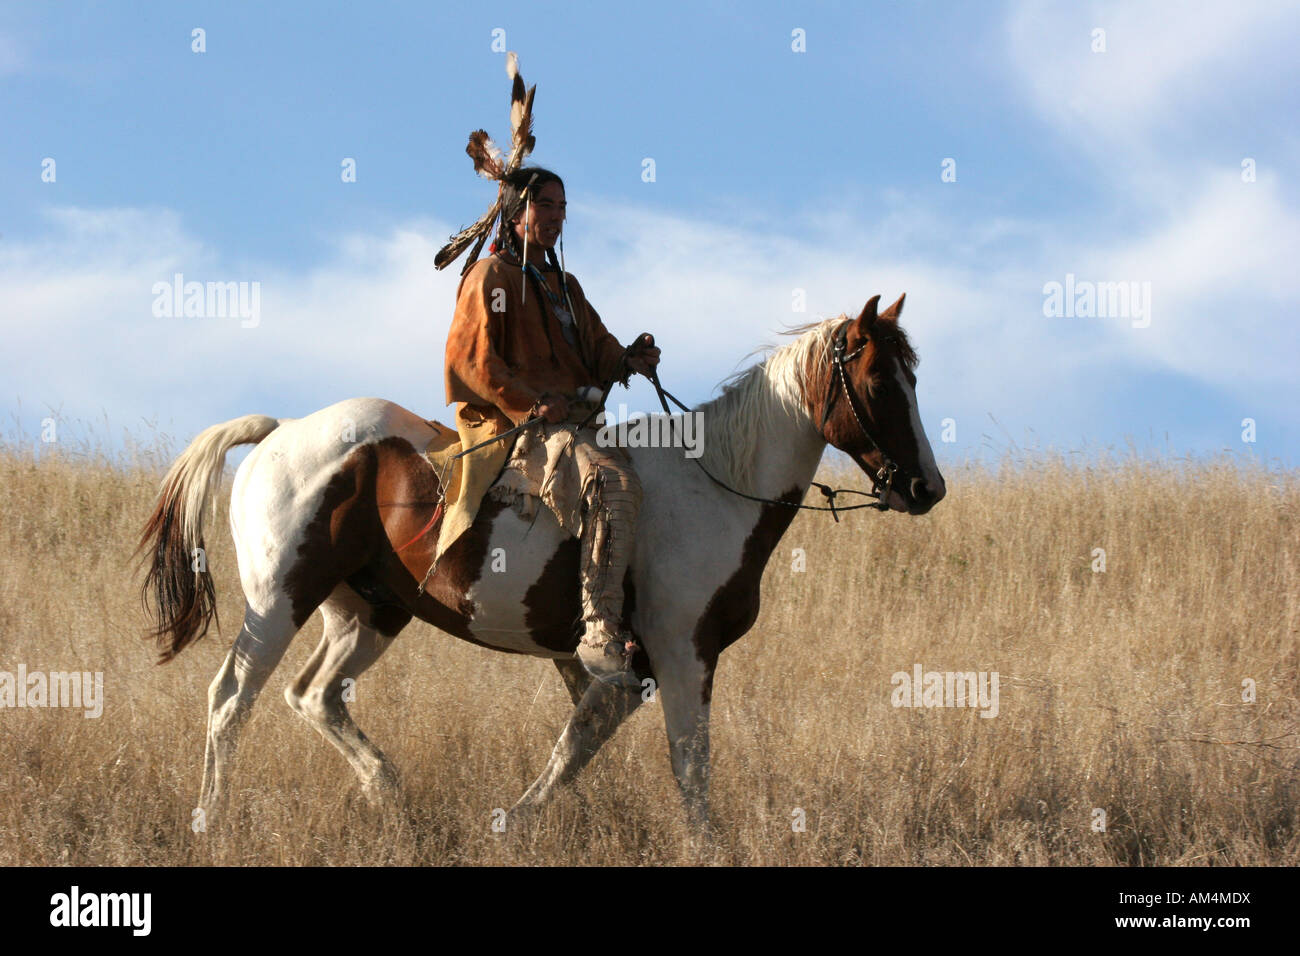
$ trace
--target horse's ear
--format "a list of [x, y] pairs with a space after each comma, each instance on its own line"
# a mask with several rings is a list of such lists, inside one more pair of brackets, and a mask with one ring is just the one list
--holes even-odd
[[901, 314], [906, 293], [902, 293], [896, 301], [885, 310], [881, 317], [890, 319], [896, 322]]
[[861, 331], [864, 333], [868, 332], [877, 319], [877, 309], [880, 297], [881, 296], [877, 295], [870, 298], [865, 305], [857, 320], [857, 324], [861, 327]]

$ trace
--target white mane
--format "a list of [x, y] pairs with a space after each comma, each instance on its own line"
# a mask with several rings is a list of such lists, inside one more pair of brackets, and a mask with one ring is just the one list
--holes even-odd
[[821, 367], [829, 358], [832, 333], [843, 316], [789, 330], [789, 334], [800, 334], [796, 341], [773, 350], [760, 362], [738, 373], [723, 383], [723, 391], [719, 396], [695, 407], [703, 416], [704, 436], [702, 462], [709, 472], [741, 491], [754, 494], [752, 486], [756, 453], [762, 442], [773, 440], [781, 425], [809, 419], [805, 397], [808, 369]]

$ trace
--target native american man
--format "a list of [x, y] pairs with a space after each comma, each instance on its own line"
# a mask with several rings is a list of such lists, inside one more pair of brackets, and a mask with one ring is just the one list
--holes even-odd
[[565, 191], [559, 176], [538, 167], [523, 167], [502, 180], [502, 224], [490, 256], [475, 263], [463, 276], [445, 353], [447, 401], [467, 404], [458, 414], [487, 418], [484, 439], [539, 416], [547, 423], [534, 428], [568, 427], [583, 493], [580, 573], [583, 626], [577, 655], [594, 677], [637, 687], [630, 669], [631, 635], [622, 628], [623, 589], [642, 489], [625, 450], [598, 447], [594, 425], [578, 428], [593, 412], [589, 389], [598, 393], [614, 380], [626, 384], [631, 372], [647, 373], [659, 362], [659, 350], [643, 340], [626, 352], [587, 301], [575, 277], [562, 271], [554, 250], [565, 218]]
[[[659, 361], [659, 351], [647, 335], [625, 350], [589, 305], [577, 280], [563, 270], [562, 230], [567, 207], [562, 179], [549, 170], [521, 165], [534, 146], [531, 111], [536, 87], [525, 89], [514, 52], [505, 63], [512, 82], [511, 107], [512, 147], [507, 159], [482, 129], [471, 133], [467, 150], [479, 174], [498, 183], [498, 199], [478, 221], [451, 238], [434, 260], [443, 269], [473, 243], [460, 283], [445, 359], [447, 400], [457, 404], [457, 425], [466, 449], [536, 418], [541, 420], [520, 433], [465, 456], [460, 499], [480, 494], [482, 473], [489, 482], [502, 470], [492, 492], [524, 509], [541, 500], [553, 510], [561, 526], [580, 537], [581, 628], [577, 656], [599, 680], [639, 688], [632, 670], [633, 636], [622, 627], [623, 588], [641, 499], [641, 487], [625, 450], [597, 445], [593, 401], [616, 380], [625, 385], [632, 372], [649, 373]], [[488, 257], [477, 262], [479, 251], [498, 220], [499, 226]], [[439, 553], [460, 526], [444, 524]]]

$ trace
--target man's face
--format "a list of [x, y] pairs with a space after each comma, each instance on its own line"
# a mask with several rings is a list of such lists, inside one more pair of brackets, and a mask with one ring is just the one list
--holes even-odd
[[[566, 204], [564, 190], [560, 183], [553, 181], [538, 189], [534, 187], [532, 198], [529, 239], [530, 244], [535, 243], [546, 249], [552, 248], [558, 240], [566, 212]], [[524, 218], [522, 214], [514, 226], [515, 235], [522, 246], [524, 238]]]

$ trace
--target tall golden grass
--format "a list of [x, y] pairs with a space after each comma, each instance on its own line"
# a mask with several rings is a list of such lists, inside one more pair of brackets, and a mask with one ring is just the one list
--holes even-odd
[[[823, 515], [801, 515], [781, 542], [763, 580], [763, 609], [755, 629], [722, 657], [713, 701], [713, 841], [693, 840], [671, 775], [659, 707], [644, 705], [565, 792], [519, 832], [493, 833], [493, 809], [510, 806], [542, 768], [571, 707], [549, 662], [493, 653], [461, 643], [417, 622], [359, 683], [353, 714], [404, 775], [403, 806], [387, 815], [368, 806], [343, 758], [287, 708], [280, 693], [319, 640], [319, 617], [306, 626], [262, 696], [242, 739], [229, 814], [195, 834], [190, 826], [201, 774], [207, 687], [241, 621], [242, 601], [223, 503], [208, 540], [223, 626], [166, 667], [155, 667], [130, 556], [171, 449], [138, 449], [133, 465], [117, 465], [93, 450], [46, 452], [12, 441], [0, 449], [0, 669], [103, 671], [106, 705], [99, 720], [68, 709], [0, 710], [0, 864], [1028, 864], [1292, 864], [1300, 863], [1297, 544], [1298, 476], [1229, 463], [1116, 460], [1072, 464], [1051, 456], [949, 472], [949, 498], [924, 518], [856, 512], [837, 525]], [[999, 672], [1001, 713], [891, 706], [891, 675], [920, 663], [928, 670]], [[1094, 572], [1093, 548], [1106, 549], [1105, 573]], [[805, 549], [807, 570], [796, 570], [795, 548]], [[1254, 682], [1255, 702], [1243, 701], [1244, 681]]]

